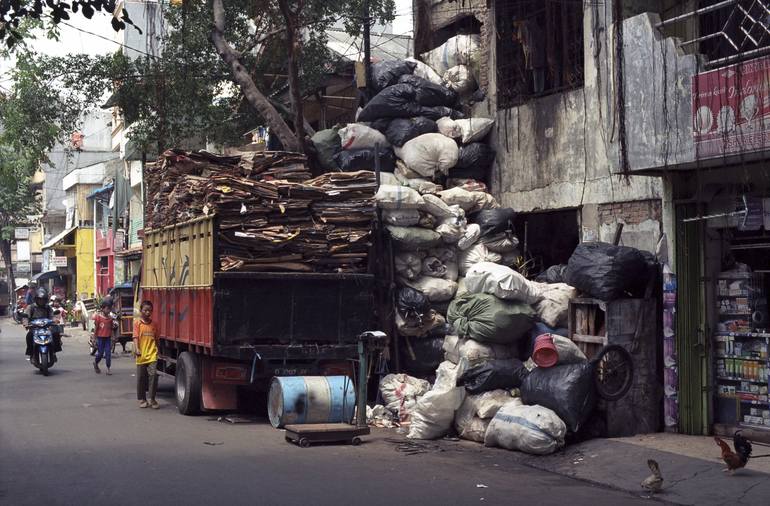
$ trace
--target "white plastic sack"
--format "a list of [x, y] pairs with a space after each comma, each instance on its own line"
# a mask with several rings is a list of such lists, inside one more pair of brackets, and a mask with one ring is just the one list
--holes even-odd
[[465, 286], [465, 278], [463, 277], [459, 277], [457, 278], [458, 288], [456, 292], [455, 297], [459, 297], [467, 293], [467, 289]]
[[431, 387], [429, 382], [403, 374], [388, 374], [382, 378], [379, 387], [380, 392], [386, 407], [392, 412], [399, 416], [399, 420], [404, 421], [408, 420], [411, 412], [418, 399], [429, 391]]
[[459, 422], [455, 419], [455, 428], [459, 437], [465, 440], [483, 443], [488, 426], [491, 421], [490, 419], [483, 419], [475, 416], [468, 419], [464, 419]]
[[480, 225], [473, 223], [467, 226], [463, 237], [459, 240], [457, 245], [460, 250], [466, 250], [475, 244], [480, 236]]
[[413, 439], [434, 439], [444, 436], [451, 428], [454, 418], [455, 411], [459, 408], [465, 398], [465, 388], [456, 386], [457, 378], [465, 371], [465, 364], [462, 362], [456, 365], [446, 361], [440, 364], [437, 371], [436, 381], [431, 390], [420, 398], [412, 411], [410, 429], [407, 437]]
[[496, 446], [512, 450], [517, 450], [532, 454], [543, 455], [552, 453], [565, 445], [566, 425], [554, 412], [541, 406], [524, 406], [519, 399], [513, 399], [499, 410], [489, 425], [485, 437], [485, 446]]
[[412, 178], [406, 180], [406, 185], [422, 194], [434, 194], [438, 192], [444, 190], [442, 186], [434, 183], [426, 179], [420, 178]]
[[507, 390], [499, 389], [472, 395], [467, 395], [455, 415], [455, 426], [460, 437], [477, 441], [483, 442], [483, 433], [481, 439], [472, 439], [464, 436], [463, 432], [469, 428], [473, 422], [474, 418], [481, 419], [489, 419], [495, 416], [499, 409], [513, 399]]
[[495, 209], [500, 207], [500, 205], [493, 196], [485, 191], [472, 191], [475, 201], [475, 205], [467, 212], [474, 212], [482, 210], [491, 209]]
[[455, 335], [447, 335], [444, 339], [443, 347], [445, 360], [455, 363], [459, 363], [460, 359], [465, 359], [470, 367], [471, 366], [491, 360], [503, 360], [513, 358], [515, 351], [512, 346], [484, 344], [469, 338], [460, 338]]
[[467, 272], [465, 281], [467, 289], [472, 293], [488, 293], [502, 299], [518, 301], [527, 304], [535, 304], [543, 298], [540, 288], [538, 283], [531, 282], [519, 273], [508, 267], [490, 262], [480, 262], [472, 266]]
[[453, 215], [449, 205], [444, 202], [440, 197], [430, 194], [422, 195], [423, 202], [419, 210], [429, 213], [438, 219], [441, 220], [452, 217]]
[[434, 256], [427, 256], [422, 262], [422, 274], [426, 276], [434, 277], [439, 278], [445, 278], [447, 269], [445, 264], [441, 260]]
[[401, 183], [395, 174], [387, 172], [380, 172], [380, 185], [400, 185]]
[[447, 174], [449, 170], [456, 165], [459, 154], [459, 148], [454, 141], [439, 133], [428, 133], [416, 137], [408, 141], [400, 148], [394, 148], [396, 155], [404, 161], [408, 168], [426, 178], [433, 178], [436, 173]]
[[397, 185], [381, 185], [375, 196], [375, 200], [379, 208], [386, 209], [400, 210], [407, 209], [419, 209], [424, 203], [423, 199], [417, 191], [405, 186]]
[[449, 68], [459, 65], [477, 65], [480, 54], [480, 36], [476, 34], [470, 35], [458, 35], [447, 40], [447, 42], [436, 48], [420, 55], [421, 59], [436, 71], [439, 75], [443, 75]]
[[439, 247], [441, 248], [436, 248], [429, 251], [429, 255], [433, 256], [441, 260], [446, 268], [446, 272], [443, 277], [448, 280], [457, 281], [459, 273], [458, 268], [457, 256], [454, 248], [448, 247]]
[[442, 85], [442, 79], [440, 75], [427, 64], [413, 58], [406, 58], [405, 61], [415, 63], [415, 68], [412, 74], [427, 80], [432, 83]]
[[403, 278], [397, 278], [401, 285], [410, 287], [420, 291], [428, 298], [430, 302], [443, 302], [451, 300], [455, 295], [457, 288], [457, 283], [451, 280], [426, 276], [421, 276], [413, 280]]
[[541, 283], [536, 284], [544, 298], [534, 306], [540, 320], [550, 327], [555, 328], [562, 327], [566, 327], [568, 322], [569, 300], [577, 297], [577, 290], [569, 285], [562, 283], [549, 284]]
[[461, 142], [464, 144], [480, 141], [489, 133], [494, 123], [494, 119], [482, 118], [469, 118], [467, 119], [459, 119], [455, 121], [462, 131]]
[[444, 117], [437, 120], [438, 132], [445, 136], [453, 139], [460, 138], [463, 132], [460, 126], [454, 120], [449, 117]]
[[415, 251], [436, 246], [441, 243], [441, 236], [436, 231], [418, 227], [404, 227], [389, 225], [385, 225], [392, 239], [401, 250], [410, 251]]
[[408, 168], [406, 164], [402, 160], [398, 159], [396, 161], [396, 166], [394, 170], [394, 175], [400, 182], [400, 183], [408, 186], [408, 180], [416, 178], [421, 178], [420, 174], [417, 173]]
[[488, 262], [495, 263], [501, 261], [501, 256], [497, 253], [492, 252], [482, 243], [477, 242], [469, 248], [460, 252], [458, 257], [460, 274], [466, 276], [467, 272], [476, 264], [482, 262]]
[[448, 69], [443, 74], [442, 79], [444, 86], [454, 91], [460, 96], [472, 94], [477, 88], [475, 79], [469, 67], [465, 65], [458, 65]]
[[554, 334], [551, 334], [558, 356], [558, 360], [557, 364], [572, 364], [584, 362], [587, 358], [581, 349], [570, 339], [566, 337]]
[[413, 226], [418, 224], [420, 217], [419, 211], [416, 209], [385, 209], [382, 214], [383, 221], [387, 224], [406, 227], [409, 226]]
[[396, 274], [407, 279], [414, 279], [420, 276], [422, 269], [422, 258], [418, 253], [410, 252], [403, 252], [395, 255], [394, 261]]
[[457, 205], [465, 211], [467, 211], [476, 205], [476, 197], [473, 193], [461, 188], [452, 188], [439, 192], [438, 194], [441, 199], [449, 205]]
[[442, 221], [440, 225], [435, 230], [441, 235], [444, 242], [448, 244], [456, 244], [463, 236], [465, 232], [465, 226], [458, 224], [454, 218], [449, 218]]
[[373, 149], [377, 143], [382, 148], [390, 145], [385, 136], [379, 131], [365, 125], [357, 123], [353, 123], [341, 128], [338, 132], [341, 139], [342, 149], [348, 150], [355, 149]]
[[514, 235], [504, 232], [484, 237], [483, 236], [482, 241], [487, 247], [491, 251], [502, 254], [516, 251], [519, 245], [519, 241]]

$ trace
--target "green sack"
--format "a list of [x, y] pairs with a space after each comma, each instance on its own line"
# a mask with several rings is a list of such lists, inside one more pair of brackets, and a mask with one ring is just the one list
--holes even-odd
[[511, 344], [528, 334], [533, 324], [534, 310], [528, 305], [499, 299], [493, 295], [480, 293], [475, 294], [467, 293], [454, 299], [448, 308], [447, 319], [460, 337], [467, 337], [483, 343], [492, 344]]
[[324, 169], [328, 171], [338, 171], [339, 167], [333, 156], [342, 150], [341, 139], [336, 128], [317, 131], [311, 139], [316, 149], [319, 162]]
[[417, 227], [405, 227], [388, 225], [387, 228], [393, 241], [398, 245], [401, 250], [411, 251], [415, 251], [423, 249], [428, 249], [443, 243], [441, 235], [433, 230]]

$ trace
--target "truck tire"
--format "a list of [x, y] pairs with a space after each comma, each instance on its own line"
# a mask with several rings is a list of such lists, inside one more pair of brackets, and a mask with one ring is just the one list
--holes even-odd
[[183, 352], [178, 356], [175, 378], [175, 391], [178, 410], [181, 414], [190, 416], [195, 415], [200, 413], [201, 399], [201, 380], [200, 367], [198, 359], [195, 355], [189, 352]]

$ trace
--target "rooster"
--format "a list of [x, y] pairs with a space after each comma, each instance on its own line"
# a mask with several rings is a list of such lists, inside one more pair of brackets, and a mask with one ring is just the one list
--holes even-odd
[[752, 450], [751, 443], [738, 432], [734, 434], [733, 443], [735, 451], [733, 452], [725, 442], [718, 437], [713, 438], [722, 451], [721, 457], [728, 467], [723, 471], [733, 474], [735, 470], [745, 467], [750, 457]]
[[654, 460], [650, 459], [646, 462], [652, 473], [651, 475], [641, 482], [642, 488], [652, 493], [661, 492], [663, 481], [664, 481], [657, 462]]

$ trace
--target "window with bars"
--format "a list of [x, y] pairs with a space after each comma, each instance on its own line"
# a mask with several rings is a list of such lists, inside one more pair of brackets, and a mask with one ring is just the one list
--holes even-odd
[[680, 42], [680, 47], [688, 51], [693, 51], [706, 56], [708, 67], [716, 67], [749, 59], [770, 53], [770, 0], [702, 0], [692, 2], [690, 9], [674, 16], [669, 16], [660, 23], [659, 27], [667, 31], [673, 30], [677, 26], [684, 26], [689, 36]]
[[497, 38], [496, 45], [498, 108], [503, 109], [522, 104], [531, 99], [582, 86], [584, 77], [583, 24], [583, 2], [571, 0], [503, 0], [495, 3]]

